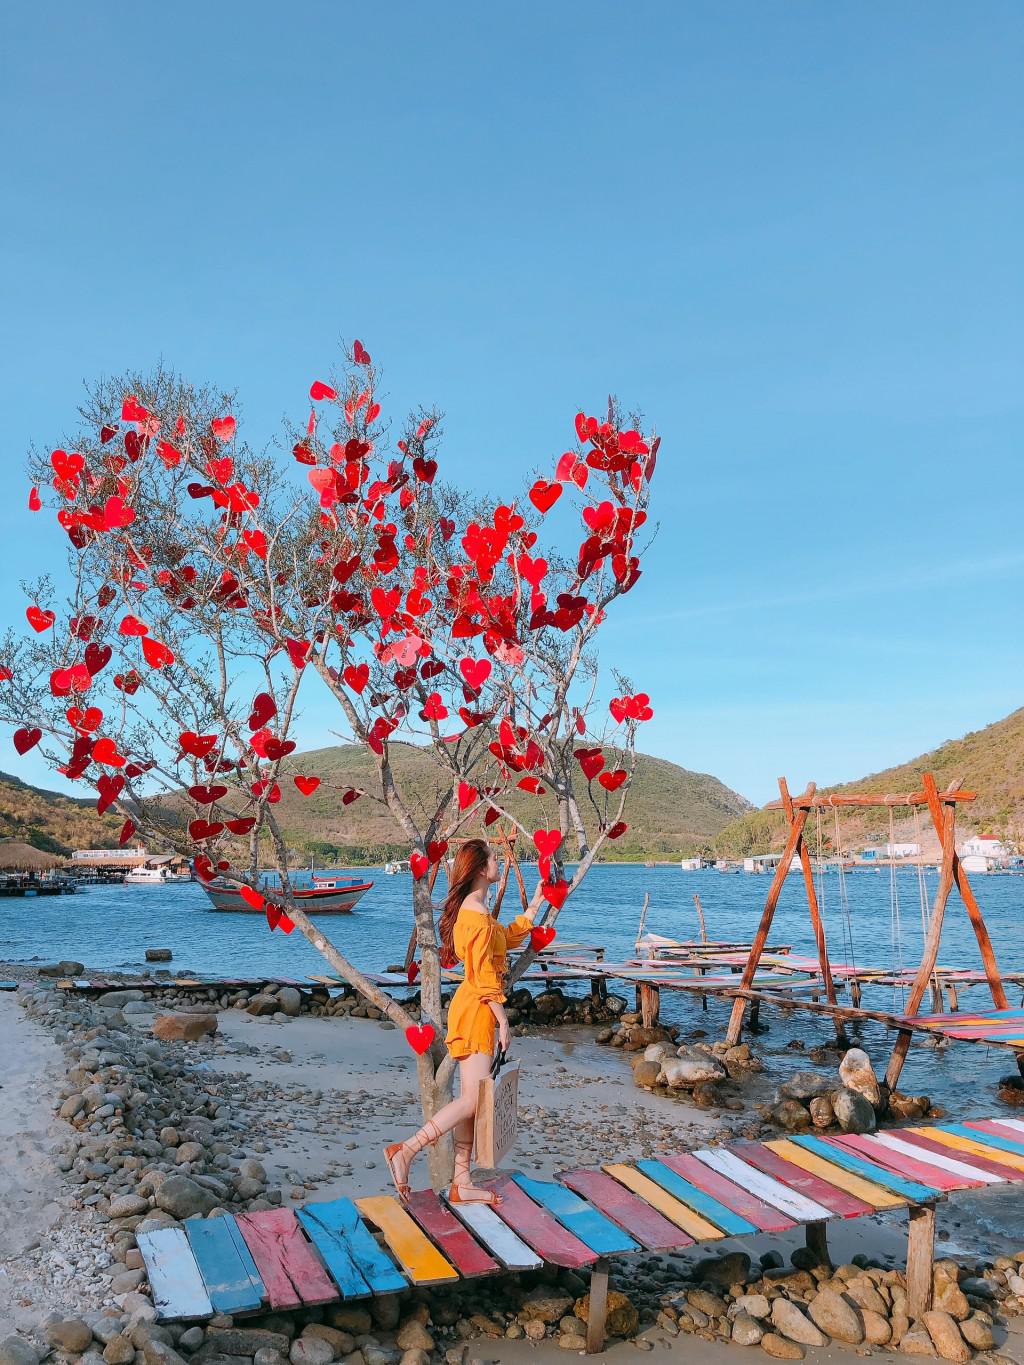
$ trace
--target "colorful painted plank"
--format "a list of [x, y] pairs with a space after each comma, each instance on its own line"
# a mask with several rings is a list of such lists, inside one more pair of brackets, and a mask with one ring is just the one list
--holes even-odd
[[987, 1183], [929, 1165], [922, 1159], [874, 1142], [867, 1135], [836, 1135], [830, 1140], [846, 1150], [900, 1176], [932, 1186], [945, 1192], [968, 1188], [978, 1188]]
[[750, 1222], [760, 1231], [784, 1231], [794, 1227], [794, 1221], [777, 1209], [761, 1200], [751, 1191], [736, 1184], [691, 1154], [664, 1155], [659, 1158], [665, 1165], [726, 1207]]
[[[758, 1166], [755, 1154], [743, 1153], [744, 1160], [735, 1152], [725, 1148], [703, 1149], [698, 1152], [700, 1159], [712, 1169], [750, 1190], [760, 1198], [800, 1223], [825, 1221], [837, 1215], [831, 1206], [809, 1197], [805, 1190], [823, 1184], [805, 1172], [788, 1164], [756, 1144], [750, 1143], [767, 1164]], [[792, 1179], [791, 1185], [776, 1174], [777, 1169]]]
[[626, 1231], [648, 1250], [665, 1251], [693, 1245], [693, 1239], [644, 1201], [602, 1171], [582, 1169], [559, 1174], [559, 1179], [567, 1186], [583, 1196]]
[[1000, 1122], [991, 1120], [968, 1120], [964, 1126], [973, 1132], [978, 1132], [986, 1136], [997, 1138], [1006, 1145], [1003, 1150], [1011, 1151], [1018, 1155], [1024, 1155], [1024, 1135], [1013, 1129], [1006, 1129]]
[[498, 1273], [502, 1268], [483, 1248], [432, 1190], [412, 1192], [406, 1206], [409, 1212], [432, 1241], [455, 1267], [464, 1278]]
[[567, 1229], [599, 1256], [605, 1256], [639, 1251], [641, 1246], [615, 1223], [577, 1194], [563, 1185], [541, 1181], [517, 1172], [513, 1179], [536, 1203], [550, 1212]]
[[237, 1215], [236, 1221], [256, 1265], [272, 1309], [292, 1308], [334, 1301], [340, 1294], [305, 1239], [293, 1211], [287, 1207]]
[[214, 1218], [188, 1218], [183, 1226], [215, 1313], [239, 1313], [258, 1310], [266, 1298], [265, 1289], [256, 1266], [232, 1216], [228, 1214]]
[[1002, 1127], [1010, 1129], [1017, 1133], [1024, 1133], [1024, 1120], [1009, 1118], [1000, 1118], [997, 1122]]
[[941, 1192], [938, 1188], [907, 1178], [851, 1152], [833, 1140], [804, 1135], [795, 1135], [791, 1140], [801, 1147], [839, 1166], [844, 1170], [881, 1186], [902, 1197], [904, 1202], [925, 1203], [934, 1200]]
[[487, 1183], [501, 1194], [502, 1202], [495, 1211], [507, 1225], [547, 1262], [574, 1269], [591, 1264], [598, 1258], [593, 1251], [565, 1228], [545, 1209], [536, 1203], [508, 1176]]
[[1014, 1138], [1004, 1137], [988, 1123], [980, 1122], [970, 1122], [965, 1124], [943, 1125], [945, 1130], [980, 1142], [986, 1146], [990, 1146], [1001, 1152], [1024, 1158], [1024, 1141], [1019, 1141]]
[[899, 1140], [923, 1152], [965, 1162], [973, 1169], [986, 1173], [999, 1180], [1011, 1182], [1024, 1180], [1024, 1169], [1016, 1169], [995, 1159], [995, 1155], [981, 1154], [982, 1150], [974, 1152], [937, 1141], [930, 1130], [917, 1131], [909, 1128], [898, 1129]]
[[911, 1128], [910, 1132], [920, 1132], [931, 1140], [959, 1151], [971, 1154], [971, 1160], [981, 1157], [987, 1157], [1014, 1168], [1019, 1172], [1024, 1172], [1024, 1159], [1009, 1152], [1003, 1152], [990, 1145], [980, 1141], [982, 1134], [976, 1134], [970, 1137], [954, 1132], [935, 1127], [918, 1130]]
[[807, 1150], [788, 1139], [769, 1140], [764, 1145], [788, 1162], [799, 1167], [868, 1204], [872, 1210], [901, 1207], [907, 1202], [886, 1188], [843, 1169], [838, 1164], [827, 1161], [817, 1154]]
[[351, 1199], [344, 1197], [335, 1200], [307, 1204], [297, 1210], [297, 1217], [346, 1299], [396, 1291], [407, 1288], [407, 1281], [380, 1246], [364, 1223]]
[[2, 980], [0, 983], [0, 991], [17, 991], [19, 987], [19, 983], [17, 981], [9, 980]]
[[1004, 1179], [983, 1170], [979, 1167], [957, 1159], [951, 1155], [926, 1150], [905, 1140], [901, 1132], [878, 1132], [872, 1136], [872, 1145], [912, 1158], [930, 1168], [937, 1167], [954, 1175], [963, 1177], [966, 1182], [977, 1185], [1005, 1183]]
[[696, 1241], [715, 1240], [725, 1235], [715, 1226], [700, 1216], [669, 1193], [659, 1184], [633, 1166], [619, 1163], [610, 1163], [603, 1167], [605, 1172], [642, 1198], [650, 1205], [680, 1227]]
[[661, 1186], [670, 1194], [721, 1229], [726, 1235], [742, 1235], [757, 1232], [756, 1227], [748, 1220], [742, 1217], [702, 1190], [658, 1159], [644, 1159], [636, 1162], [637, 1169]]
[[157, 1316], [169, 1320], [206, 1319], [214, 1314], [211, 1301], [185, 1234], [180, 1228], [159, 1228], [149, 1231], [136, 1233], [137, 1244], [143, 1258]]
[[395, 1198], [388, 1195], [362, 1197], [354, 1202], [360, 1212], [380, 1229], [389, 1247], [410, 1280], [419, 1285], [430, 1285], [457, 1280], [459, 1274], [433, 1244]]
[[521, 1240], [490, 1206], [481, 1203], [449, 1205], [451, 1210], [474, 1234], [481, 1243], [510, 1271], [541, 1268], [543, 1262], [526, 1243]]

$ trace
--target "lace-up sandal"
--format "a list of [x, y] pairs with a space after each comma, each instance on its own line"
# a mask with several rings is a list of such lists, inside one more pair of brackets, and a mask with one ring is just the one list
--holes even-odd
[[454, 1141], [454, 1177], [448, 1193], [448, 1201], [453, 1204], [481, 1204], [491, 1207], [499, 1207], [503, 1201], [502, 1197], [494, 1190], [473, 1189], [471, 1182], [471, 1159], [473, 1147], [473, 1140], [468, 1141]]
[[410, 1139], [387, 1146], [383, 1151], [384, 1159], [397, 1192], [400, 1202], [407, 1203], [411, 1192], [411, 1187], [407, 1180], [403, 1181], [399, 1179], [395, 1164], [395, 1158], [403, 1149], [408, 1153], [409, 1161], [406, 1170], [407, 1175], [413, 1161], [420, 1151], [435, 1144], [443, 1135], [433, 1120], [428, 1120]]

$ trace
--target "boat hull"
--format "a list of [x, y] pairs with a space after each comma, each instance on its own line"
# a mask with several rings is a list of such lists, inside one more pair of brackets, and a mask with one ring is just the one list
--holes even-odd
[[[307, 915], [336, 914], [350, 914], [357, 903], [374, 883], [368, 882], [337, 888], [305, 888], [293, 891], [292, 899]], [[263, 914], [264, 910], [255, 908], [243, 900], [239, 888], [204, 884], [203, 888], [211, 903], [211, 910]]]

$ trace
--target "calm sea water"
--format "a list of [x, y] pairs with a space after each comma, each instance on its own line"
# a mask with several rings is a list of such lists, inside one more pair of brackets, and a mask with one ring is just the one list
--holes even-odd
[[[270, 933], [262, 916], [212, 912], [199, 884], [166, 887], [128, 886], [96, 887], [71, 896], [0, 900], [0, 960], [26, 963], [74, 958], [95, 969], [142, 970], [146, 947], [171, 947], [176, 970], [212, 975], [257, 976], [263, 973], [299, 978], [325, 969], [322, 957], [298, 934]], [[631, 956], [645, 892], [650, 895], [647, 929], [677, 938], [698, 937], [698, 923], [692, 896], [700, 894], [710, 939], [750, 940], [756, 928], [770, 878], [746, 874], [684, 873], [673, 867], [605, 866], [595, 867], [559, 917], [560, 939], [605, 944], [610, 959]], [[840, 879], [834, 872], [824, 879], [824, 915], [833, 961], [852, 958], [860, 965], [916, 966], [923, 942], [917, 870], [905, 869], [895, 876], [900, 904], [900, 944], [893, 942], [889, 871], [859, 870], [846, 875], [851, 943], [840, 903]], [[410, 927], [409, 874], [388, 877], [379, 869], [353, 869], [375, 882], [352, 915], [320, 919], [319, 924], [358, 966], [378, 970], [404, 957]], [[981, 1092], [1014, 1067], [1012, 1053], [963, 1044], [943, 1050], [914, 1046], [901, 1088], [926, 1091], [955, 1109], [963, 1109], [967, 1092]], [[973, 883], [1002, 968], [1024, 969], [1024, 877], [977, 876]], [[774, 920], [772, 940], [811, 953], [814, 947], [801, 881], [789, 877]], [[979, 952], [963, 905], [954, 891], [947, 908], [940, 962], [951, 966], [980, 966]], [[830, 1027], [821, 1017], [783, 1017], [770, 1010], [763, 1015], [772, 1028], [758, 1043], [774, 1052], [794, 1036], [810, 1045], [827, 1039]], [[713, 1037], [724, 1021], [729, 1005], [712, 1000], [708, 1014], [701, 1013], [699, 1001], [677, 992], [665, 992], [664, 1016], [684, 1025], [706, 1027]], [[861, 1036], [877, 1064], [883, 1064], [893, 1035], [866, 1023]], [[867, 989], [863, 1004], [889, 1010], [902, 1002], [890, 988]], [[984, 1009], [991, 1004], [984, 986], [962, 993], [962, 1007]], [[935, 894], [935, 872], [926, 875], [929, 899]], [[506, 919], [513, 912], [514, 894], [506, 898]], [[1010, 987], [1011, 1003], [1018, 1004], [1019, 990]]]

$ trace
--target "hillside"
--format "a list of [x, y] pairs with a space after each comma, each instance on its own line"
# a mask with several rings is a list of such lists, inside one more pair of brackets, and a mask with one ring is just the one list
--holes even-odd
[[31, 786], [12, 775], [0, 771], [0, 838], [20, 839], [40, 849], [56, 853], [66, 853], [76, 848], [105, 847], [115, 843], [122, 823], [122, 819], [98, 817], [95, 810], [95, 797], [78, 799]]
[[[407, 842], [386, 810], [366, 796], [343, 808], [337, 787], [372, 785], [373, 776], [369, 753], [356, 746], [337, 746], [294, 755], [291, 772], [318, 775], [324, 784], [311, 796], [304, 799], [290, 782], [283, 785], [283, 797], [277, 809], [291, 846], [342, 862], [355, 860], [361, 855], [374, 862], [387, 855], [407, 856]], [[712, 776], [694, 773], [661, 759], [641, 754], [626, 814], [628, 833], [607, 847], [608, 860], [669, 859], [706, 845], [725, 825], [749, 808], [749, 803]], [[426, 749], [398, 743], [390, 749], [398, 781], [424, 803], [445, 780]], [[535, 819], [539, 810], [551, 811], [551, 804], [519, 793], [509, 806], [527, 822]]]
[[[994, 833], [1015, 843], [1024, 840], [1024, 707], [988, 726], [942, 745], [907, 762], [825, 790], [839, 793], [853, 791], [898, 792], [919, 789], [921, 772], [932, 771], [940, 788], [955, 778], [963, 778], [967, 789], [978, 792], [978, 800], [958, 807], [957, 826], [959, 834]], [[786, 828], [779, 812], [751, 811], [725, 827], [714, 840], [715, 851], [725, 857], [739, 857], [747, 853], [782, 848]], [[888, 839], [888, 816], [878, 811], [843, 811], [841, 815], [841, 837], [846, 850], [864, 844], [885, 843]], [[897, 838], [915, 838], [913, 818], [905, 815], [894, 823]], [[922, 842], [927, 852], [935, 845], [929, 819], [922, 820]], [[834, 827], [829, 816], [827, 833], [834, 836]]]

